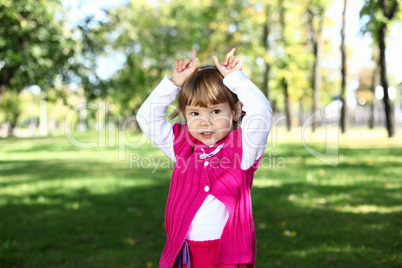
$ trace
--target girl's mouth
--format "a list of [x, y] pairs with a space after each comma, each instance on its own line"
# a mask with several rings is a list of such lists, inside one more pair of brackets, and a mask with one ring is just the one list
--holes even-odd
[[201, 135], [201, 136], [205, 138], [208, 138], [214, 135], [214, 132], [203, 132], [199, 134]]

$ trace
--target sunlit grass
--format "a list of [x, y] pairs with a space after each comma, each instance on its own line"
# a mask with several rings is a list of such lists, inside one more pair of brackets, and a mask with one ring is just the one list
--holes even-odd
[[[9, 138], [0, 140], [0, 267], [146, 267], [151, 265], [156, 268], [165, 242], [164, 223], [164, 212], [172, 166], [160, 167], [157, 162], [143, 162], [147, 167], [135, 165], [129, 153], [137, 153], [142, 159], [152, 157], [157, 161], [164, 153], [149, 145], [134, 149], [126, 148], [120, 155], [117, 146], [100, 148], [82, 149], [72, 145], [62, 135], [57, 137], [25, 139]], [[402, 142], [400, 131], [397, 138], [387, 139], [384, 130], [366, 131], [351, 130], [350, 136], [339, 135], [339, 159], [336, 167], [329, 166], [308, 153], [302, 143], [297, 129], [291, 134], [277, 128], [276, 136], [272, 136], [264, 157], [267, 165], [256, 172], [252, 191], [253, 211], [257, 235], [257, 267], [401, 267], [402, 215]], [[323, 148], [324, 141], [321, 134], [310, 134], [305, 143], [318, 150]], [[93, 134], [77, 136], [82, 141], [96, 140], [97, 136]], [[138, 140], [139, 135], [130, 135], [132, 141]]]

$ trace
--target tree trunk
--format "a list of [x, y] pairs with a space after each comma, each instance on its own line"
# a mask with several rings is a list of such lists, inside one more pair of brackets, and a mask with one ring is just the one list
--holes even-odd
[[9, 123], [8, 135], [10, 136], [14, 136], [14, 130], [17, 124], [20, 114], [20, 112], [16, 112], [15, 114], [11, 113], [11, 114], [6, 115], [5, 121]]
[[4, 93], [7, 87], [8, 86], [9, 86], [11, 79], [12, 78], [14, 74], [17, 69], [18, 68], [13, 68], [9, 69], [3, 69], [3, 73], [1, 74], [0, 75], [0, 100], [3, 93]]
[[287, 130], [290, 131], [291, 131], [291, 125], [292, 117], [290, 103], [288, 88], [288, 83], [286, 79], [284, 77], [282, 80], [282, 84], [284, 92], [285, 100], [286, 118], [286, 122]]
[[6, 86], [4, 85], [0, 85], [0, 100], [1, 102], [2, 95], [5, 91], [6, 90]]
[[273, 99], [271, 103], [272, 114], [274, 114], [276, 112], [277, 108], [276, 109], [277, 105], [277, 104], [275, 99]]
[[386, 30], [386, 25], [382, 24], [380, 28], [378, 34], [379, 40], [380, 57], [379, 61], [380, 73], [381, 84], [383, 88], [384, 94], [383, 101], [384, 101], [386, 120], [386, 126], [388, 133], [389, 138], [395, 136], [395, 125], [394, 108], [392, 103], [389, 98], [388, 91], [388, 85], [386, 67], [385, 51], [386, 49], [385, 40]]
[[16, 123], [14, 122], [10, 122], [9, 125], [9, 131], [8, 135], [11, 136], [15, 136], [14, 130], [16, 126]]
[[[285, 108], [286, 120], [287, 130], [290, 131], [291, 129], [291, 124], [292, 118], [290, 106], [290, 99], [288, 89], [288, 82], [285, 74], [281, 79], [281, 85], [283, 88], [284, 95], [285, 99]], [[284, 49], [286, 55], [286, 48], [288, 44], [287, 43], [285, 35], [286, 25], [286, 20], [285, 18], [286, 14], [286, 10], [284, 7], [284, 0], [282, 0], [278, 2], [279, 8], [279, 17], [281, 28], [281, 37], [282, 45]], [[288, 64], [284, 58], [279, 64], [285, 71], [288, 67]]]
[[321, 78], [321, 69], [320, 64], [321, 60], [322, 40], [322, 19], [320, 18], [319, 30], [317, 34], [317, 39], [315, 51], [314, 75], [314, 101], [314, 114], [315, 118], [314, 122], [312, 126], [313, 128], [313, 133], [318, 126], [319, 119], [318, 121], [318, 113], [316, 113], [320, 106], [320, 100]]
[[[269, 36], [271, 28], [271, 13], [270, 6], [271, 5], [267, 4], [266, 9], [266, 21], [264, 27], [263, 43], [265, 50], [265, 51], [268, 55], [270, 49]], [[270, 67], [270, 63], [266, 61], [265, 62], [265, 68], [263, 86], [264, 84], [263, 92], [265, 92], [266, 97], [269, 98], [269, 81]]]
[[301, 97], [299, 100], [299, 119], [298, 126], [302, 127], [303, 125], [304, 118], [303, 111], [303, 101]]
[[344, 7], [342, 15], [342, 19], [341, 40], [341, 46], [342, 62], [341, 73], [342, 77], [341, 88], [341, 99], [342, 103], [341, 118], [341, 129], [342, 133], [346, 133], [348, 129], [348, 109], [346, 101], [346, 85], [347, 67], [346, 58], [345, 37], [345, 33], [346, 21], [345, 17], [347, 5], [347, 0], [344, 0]]
[[372, 89], [373, 98], [372, 103], [370, 106], [370, 116], [368, 124], [370, 129], [373, 129], [375, 125], [375, 117], [376, 101], [375, 90], [378, 83], [377, 76], [377, 68], [375, 68], [373, 72], [372, 82], [371, 91]]
[[[314, 132], [318, 126], [318, 113], [316, 113], [319, 108], [320, 93], [321, 83], [321, 71], [320, 67], [322, 43], [322, 32], [323, 18], [316, 16], [311, 9], [307, 9], [308, 17], [309, 21], [308, 21], [310, 28], [310, 40], [313, 47], [313, 53], [314, 59], [312, 80], [313, 96], [313, 102], [312, 113], [314, 117], [312, 125], [312, 132]], [[319, 23], [317, 31], [314, 27], [314, 17], [318, 17]]]

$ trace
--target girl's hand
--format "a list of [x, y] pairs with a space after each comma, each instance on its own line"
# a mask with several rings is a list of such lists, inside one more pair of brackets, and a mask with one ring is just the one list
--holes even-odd
[[181, 58], [180, 60], [175, 60], [175, 65], [172, 77], [170, 81], [174, 84], [179, 87], [181, 87], [186, 79], [194, 72], [198, 64], [197, 51], [194, 47], [193, 51], [192, 60], [189, 59], [191, 58], [186, 57], [185, 59]]
[[225, 77], [229, 74], [235, 71], [241, 71], [243, 66], [243, 63], [238, 56], [234, 56], [234, 51], [235, 53], [236, 48], [232, 48], [230, 52], [226, 54], [223, 65], [221, 64], [216, 56], [212, 56], [214, 62], [216, 66], [222, 75]]

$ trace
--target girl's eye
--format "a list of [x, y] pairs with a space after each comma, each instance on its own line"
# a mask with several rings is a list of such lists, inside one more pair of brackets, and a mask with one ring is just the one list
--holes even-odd
[[198, 114], [198, 112], [191, 112], [192, 117], [193, 116], [197, 116]]
[[220, 112], [220, 110], [213, 110], [212, 113], [215, 114], [219, 114]]

